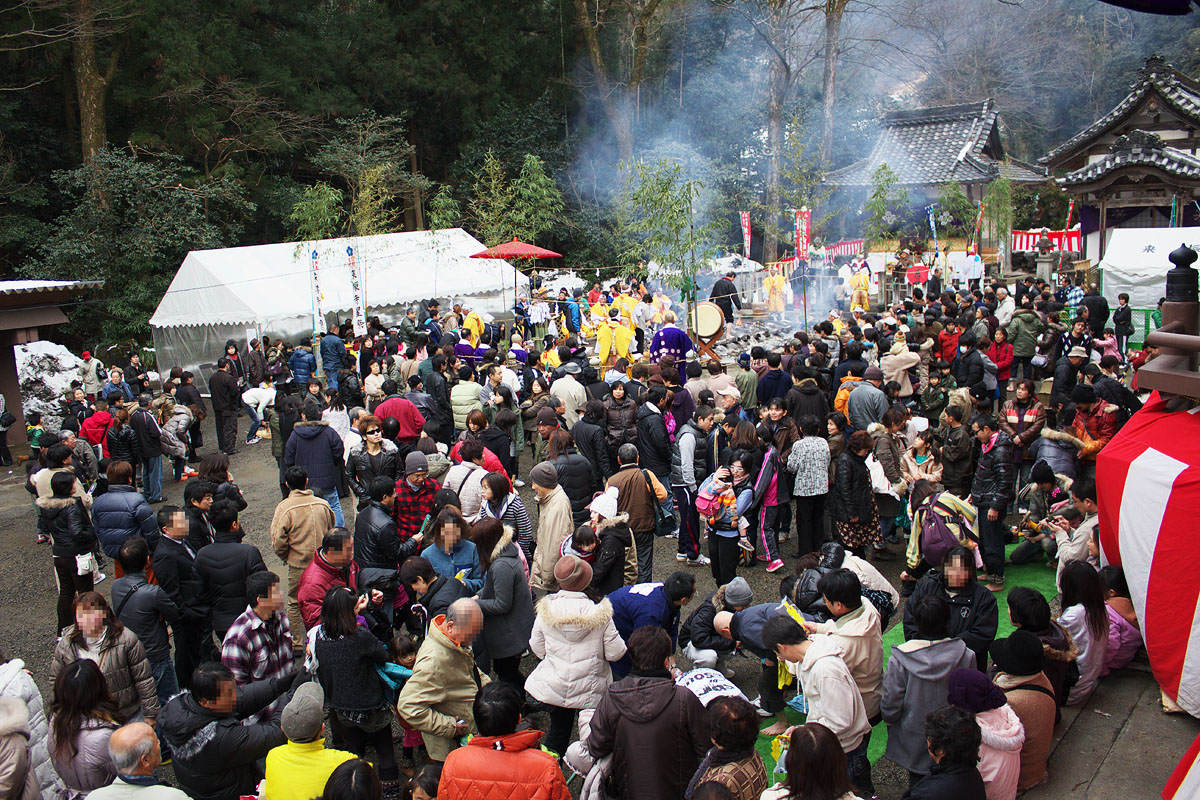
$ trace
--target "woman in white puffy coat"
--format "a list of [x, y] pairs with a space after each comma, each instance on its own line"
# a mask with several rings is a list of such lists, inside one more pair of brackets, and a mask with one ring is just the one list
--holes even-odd
[[530, 649], [541, 661], [526, 680], [525, 690], [535, 699], [549, 706], [550, 729], [544, 743], [547, 748], [560, 755], [565, 752], [576, 715], [580, 713], [581, 738], [587, 738], [584, 733], [589, 718], [612, 681], [610, 663], [625, 655], [626, 647], [612, 620], [613, 610], [607, 598], [594, 603], [583, 590], [592, 582], [591, 566], [572, 554], [558, 559], [553, 573], [561, 590], [541, 599], [529, 642]]
[[30, 762], [35, 772], [40, 788], [42, 797], [53, 797], [63, 787], [52, 765], [48, 749], [48, 724], [39, 690], [20, 659], [13, 659], [0, 663], [0, 697], [18, 698], [24, 702], [29, 712], [30, 738], [29, 742]]

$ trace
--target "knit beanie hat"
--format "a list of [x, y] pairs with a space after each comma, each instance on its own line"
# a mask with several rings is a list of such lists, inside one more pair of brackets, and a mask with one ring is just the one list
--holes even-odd
[[426, 455], [420, 451], [413, 451], [406, 456], [405, 463], [405, 474], [406, 476], [421, 472], [428, 472], [428, 460]]
[[752, 589], [744, 577], [737, 576], [725, 586], [725, 600], [727, 605], [738, 607], [746, 607], [750, 605], [753, 599]]
[[553, 408], [547, 406], [540, 409], [537, 414], [536, 425], [558, 426], [558, 418]]
[[545, 461], [534, 466], [531, 470], [529, 475], [532, 482], [536, 485], [548, 489], [555, 489], [558, 485], [558, 480], [557, 471], [552, 463]]
[[597, 514], [603, 518], [610, 518], [615, 517], [618, 513], [618, 501], [619, 489], [615, 486], [610, 486], [602, 493], [596, 495], [589, 506], [589, 510]]
[[573, 555], [567, 555], [561, 557], [556, 563], [554, 569], [554, 577], [561, 589], [568, 591], [581, 591], [591, 584], [593, 571], [589, 564], [578, 557]]
[[1002, 690], [998, 687], [983, 673], [973, 668], [961, 668], [953, 671], [949, 676], [948, 689], [948, 703], [968, 713], [976, 714], [1006, 705], [1006, 699]]
[[1085, 384], [1078, 384], [1071, 390], [1071, 401], [1077, 404], [1082, 403], [1090, 403], [1095, 402], [1096, 398], [1095, 392], [1092, 386]]
[[1038, 461], [1033, 465], [1030, 475], [1032, 482], [1040, 484], [1043, 483], [1055, 483], [1055, 475], [1053, 470], [1047, 462], [1043, 461]]

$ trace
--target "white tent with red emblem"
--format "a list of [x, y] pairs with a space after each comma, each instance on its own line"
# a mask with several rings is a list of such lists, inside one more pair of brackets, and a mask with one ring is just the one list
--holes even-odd
[[1155, 677], [1164, 692], [1189, 714], [1200, 718], [1200, 562], [1196, 529], [1200, 503], [1200, 409], [1169, 413], [1161, 396], [1155, 391], [1142, 410], [1133, 417], [1099, 454], [1097, 468], [1101, 547], [1105, 562], [1123, 567]]

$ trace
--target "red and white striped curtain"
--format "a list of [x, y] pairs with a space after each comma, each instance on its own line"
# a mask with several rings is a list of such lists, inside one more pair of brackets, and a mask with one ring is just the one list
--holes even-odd
[[853, 240], [844, 240], [825, 247], [827, 258], [832, 258], [838, 256], [853, 256], [861, 253], [864, 245], [864, 239], [857, 239]]
[[[1077, 228], [1070, 230], [1048, 231], [1047, 235], [1053, 244], [1054, 251], [1081, 252], [1081, 231]], [[1037, 250], [1037, 243], [1041, 237], [1041, 230], [1012, 230], [1012, 251], [1017, 252], [1029, 252]]]

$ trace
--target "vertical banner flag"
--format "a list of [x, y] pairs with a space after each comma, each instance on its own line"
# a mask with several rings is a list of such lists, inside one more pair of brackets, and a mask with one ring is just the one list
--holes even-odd
[[971, 246], [975, 248], [977, 253], [980, 248], [978, 245], [981, 228], [985, 210], [985, 204], [981, 201], [979, 208], [971, 240]]
[[319, 280], [319, 258], [317, 249], [312, 249], [311, 254], [310, 282], [312, 293], [312, 309], [314, 336], [320, 336], [324, 331], [324, 320], [321, 308], [321, 294]]
[[796, 248], [796, 257], [798, 261], [801, 260], [807, 261], [809, 256], [811, 211], [807, 209], [802, 209], [796, 212], [795, 230]]
[[1066, 222], [1064, 226], [1064, 230], [1069, 230], [1071, 225], [1071, 221], [1075, 200], [1072, 198], [1069, 203], [1069, 204]]
[[934, 214], [934, 205], [926, 206], [927, 215], [931, 231], [935, 246], [935, 266], [940, 250], [939, 252], [938, 236]]
[[750, 258], [751, 232], [751, 222], [749, 212], [740, 212], [740, 219], [742, 231], [744, 250], [744, 257]]
[[348, 258], [352, 292], [353, 308], [353, 326], [356, 337], [365, 336], [367, 332], [365, 313], [365, 301], [360, 272], [357, 265], [354, 249], [348, 246], [346, 251]]

